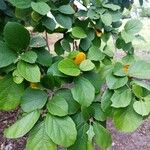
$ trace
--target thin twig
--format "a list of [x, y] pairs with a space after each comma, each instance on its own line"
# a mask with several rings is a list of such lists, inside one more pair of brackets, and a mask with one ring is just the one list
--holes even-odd
[[45, 35], [47, 46], [50, 53], [49, 40], [48, 42], [49, 38], [48, 40], [48, 35], [46, 31], [45, 34]]

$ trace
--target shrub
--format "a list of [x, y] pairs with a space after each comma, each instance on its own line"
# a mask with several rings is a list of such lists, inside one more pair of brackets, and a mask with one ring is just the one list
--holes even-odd
[[[1, 0], [0, 3], [0, 82], [0, 110], [7, 111], [16, 109], [18, 107], [22, 110], [18, 121], [6, 129], [3, 134], [8, 138], [19, 138], [27, 134], [27, 141], [26, 150], [37, 150], [46, 149], [55, 150], [57, 145], [64, 147], [70, 150], [90, 150], [94, 149], [94, 142], [103, 149], [109, 148], [112, 143], [111, 135], [106, 127], [106, 120], [111, 117], [117, 129], [123, 132], [134, 132], [148, 116], [150, 112], [150, 86], [142, 79], [150, 79], [150, 63], [135, 58], [132, 42], [137, 36], [142, 27], [142, 23], [138, 19], [129, 20], [120, 32], [120, 27], [122, 23], [122, 9], [131, 7], [131, 1], [120, 1], [116, 1], [82, 0], [85, 10], [79, 9], [74, 3], [67, 0], [59, 1], [61, 0], [25, 0], [27, 1], [15, 0], [7, 1]], [[125, 56], [120, 61], [116, 61], [113, 57], [114, 53], [111, 46], [108, 41], [112, 37], [115, 41], [115, 47], [125, 52]], [[48, 34], [61, 33], [63, 37], [54, 44], [54, 52], [48, 44]], [[51, 11], [51, 18], [46, 15]]]

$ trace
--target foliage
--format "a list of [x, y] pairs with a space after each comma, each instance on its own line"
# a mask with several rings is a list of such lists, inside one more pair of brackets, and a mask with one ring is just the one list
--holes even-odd
[[[2, 0], [0, 2], [0, 110], [6, 111], [13, 110], [19, 106], [22, 111], [20, 119], [15, 123], [4, 131], [4, 135], [8, 138], [18, 138], [23, 136], [29, 134], [26, 147], [27, 150], [38, 150], [42, 149], [49, 150], [56, 150], [57, 145], [67, 148], [69, 150], [94, 150], [94, 142], [103, 149], [107, 149], [111, 147], [112, 141], [111, 135], [107, 129], [106, 122], [108, 118], [112, 118], [117, 129], [123, 132], [132, 132], [136, 130], [143, 121], [150, 113], [150, 86], [142, 79], [150, 79], [150, 63], [136, 58], [134, 54], [134, 48], [131, 42], [138, 37], [143, 24], [137, 19], [131, 19], [121, 29], [122, 21], [122, 13], [125, 8], [130, 9], [132, 2], [128, 0], [124, 1], [112, 0], [108, 1], [92, 0], [83, 0], [79, 2], [84, 5], [85, 10], [79, 9], [71, 0], [28, 0], [24, 1], [20, 0], [12, 0], [8, 1]], [[124, 51], [125, 55], [119, 62], [113, 58], [114, 54], [108, 42], [112, 37], [115, 42], [115, 47], [120, 50]], [[55, 43], [53, 52], [48, 43], [48, 34], [61, 33], [63, 37]], [[50, 10], [51, 17], [46, 16]]]

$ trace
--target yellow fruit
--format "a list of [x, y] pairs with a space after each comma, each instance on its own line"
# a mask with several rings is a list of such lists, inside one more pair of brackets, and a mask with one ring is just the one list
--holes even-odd
[[30, 87], [33, 89], [39, 89], [39, 87], [38, 83], [30, 83]]
[[76, 56], [74, 61], [75, 63], [75, 64], [79, 65], [80, 63], [86, 59], [86, 56], [83, 52], [79, 52]]
[[97, 37], [101, 37], [102, 35], [102, 31], [98, 29], [97, 28], [96, 33]]
[[123, 70], [127, 75], [129, 70], [129, 65], [127, 64], [123, 66]]

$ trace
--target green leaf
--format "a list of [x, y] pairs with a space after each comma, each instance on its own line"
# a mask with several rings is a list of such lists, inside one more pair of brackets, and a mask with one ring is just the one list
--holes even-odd
[[95, 136], [96, 140], [96, 144], [103, 149], [108, 149], [110, 146], [111, 148], [112, 142], [111, 134], [108, 132], [108, 130], [104, 128], [104, 127], [97, 122], [95, 122], [93, 127], [94, 127]]
[[86, 132], [88, 136], [87, 146], [87, 150], [94, 150], [93, 137], [94, 139], [95, 134], [93, 130], [93, 127], [94, 126], [90, 125], [89, 130]]
[[61, 45], [64, 50], [65, 51], [66, 51], [70, 52], [71, 48], [69, 41], [65, 39], [64, 39], [61, 41]]
[[73, 27], [72, 30], [72, 35], [76, 38], [83, 39], [81, 38], [86, 38], [87, 36], [84, 30], [80, 27]]
[[10, 0], [9, 2], [14, 6], [21, 9], [29, 8], [31, 5], [31, 0], [24, 0], [26, 1], [20, 0]]
[[28, 139], [27, 138], [26, 150], [41, 150], [39, 149], [46, 150], [57, 150], [56, 144], [54, 144], [50, 138], [50, 136], [49, 138], [45, 130], [45, 125], [43, 121], [42, 123], [38, 124], [30, 133]]
[[50, 11], [50, 8], [48, 4], [44, 2], [31, 2], [31, 6], [33, 10], [40, 14], [44, 16], [45, 15]]
[[109, 13], [105, 13], [101, 15], [101, 19], [103, 23], [107, 26], [111, 26], [112, 22], [112, 18], [110, 14]]
[[78, 125], [78, 129], [77, 127], [78, 131], [77, 138], [74, 144], [75, 145], [73, 145], [67, 149], [70, 150], [87, 150], [87, 145], [88, 139], [87, 132], [89, 128], [89, 125], [86, 123], [82, 123], [79, 127]]
[[65, 74], [71, 76], [78, 76], [80, 73], [79, 67], [75, 64], [73, 60], [66, 58], [67, 59], [63, 59], [63, 60], [59, 62], [58, 67], [59, 71], [60, 71]]
[[98, 47], [94, 46], [93, 46], [89, 49], [88, 53], [88, 57], [87, 55], [88, 59], [96, 61], [100, 61], [104, 59], [105, 56]]
[[21, 60], [25, 60], [23, 61], [30, 63], [35, 63], [37, 58], [37, 54], [35, 52], [31, 51], [28, 51], [26, 52], [21, 55]]
[[114, 112], [113, 120], [116, 128], [123, 132], [132, 132], [134, 131], [142, 124], [143, 120], [142, 116], [138, 115], [134, 110], [132, 105], [128, 106], [128, 107], [123, 109], [119, 109]]
[[103, 111], [104, 113], [105, 111], [105, 114], [110, 112], [111, 110], [111, 104], [112, 104], [111, 100], [110, 100], [113, 94], [113, 92], [107, 89], [103, 94], [101, 100], [101, 107]]
[[59, 11], [64, 14], [74, 14], [75, 12], [73, 8], [72, 9], [71, 5], [63, 5], [59, 7], [58, 10]]
[[68, 104], [68, 112], [69, 114], [73, 114], [77, 112], [78, 111], [80, 107], [78, 103], [74, 100], [70, 90], [68, 89], [62, 89], [58, 90], [55, 94], [57, 96], [63, 97], [66, 101]]
[[24, 50], [29, 46], [30, 40], [30, 35], [28, 30], [26, 29], [20, 24], [16, 22], [9, 22], [5, 25], [4, 32], [4, 36], [5, 40], [8, 45], [8, 47], [16, 51]]
[[67, 29], [69, 29], [73, 26], [72, 25], [73, 22], [71, 17], [61, 14], [59, 14], [55, 16], [55, 18], [58, 24], [59, 24], [63, 27]]
[[84, 51], [87, 51], [90, 47], [92, 43], [88, 36], [86, 37], [88, 38], [81, 39], [79, 47]]
[[[132, 64], [129, 68], [129, 76], [142, 79], [150, 79], [150, 63], [146, 62], [147, 61], [139, 60], [141, 61], [137, 61]], [[141, 71], [144, 70], [144, 73]]]
[[135, 96], [139, 97], [139, 98], [143, 96], [143, 91], [142, 87], [134, 83], [132, 86], [133, 94], [134, 92]]
[[124, 30], [121, 32], [121, 36], [125, 42], [126, 43], [132, 42], [135, 37], [134, 35], [129, 33]]
[[2, 79], [0, 79], [0, 110], [8, 110], [6, 111], [13, 109], [14, 109], [20, 104], [20, 100], [22, 95], [24, 91], [24, 86], [21, 84], [19, 85], [12, 81], [14, 80], [9, 76], [7, 76]]
[[17, 55], [14, 51], [10, 50], [4, 42], [0, 41], [0, 68], [5, 67], [13, 63], [14, 63], [17, 58]]
[[46, 29], [51, 30], [49, 31], [54, 31], [55, 27], [56, 29], [56, 24], [54, 20], [51, 18], [47, 18], [42, 21], [42, 25], [46, 27]]
[[35, 35], [37, 36], [34, 36], [31, 38], [30, 45], [31, 48], [35, 48], [44, 47], [46, 46], [46, 40], [41, 36]]
[[8, 128], [6, 130], [5, 128], [4, 135], [8, 138], [19, 138], [23, 136], [31, 130], [39, 118], [40, 117], [40, 113], [38, 111], [34, 111], [30, 113], [25, 116], [19, 120], [14, 124]]
[[51, 56], [50, 52], [43, 48], [39, 48], [41, 49], [35, 50], [35, 51], [38, 57], [36, 61], [41, 65], [44, 66], [48, 67], [51, 66], [52, 62], [52, 54]]
[[120, 6], [112, 4], [103, 4], [103, 7], [108, 8], [114, 11], [116, 11], [120, 9]]
[[133, 107], [134, 109], [139, 115], [146, 116], [150, 113], [150, 101], [143, 101], [142, 100], [134, 102]]
[[79, 104], [86, 107], [90, 106], [95, 97], [95, 90], [94, 86], [90, 83], [90, 81], [82, 77], [75, 79], [74, 83], [74, 87], [71, 90], [73, 97], [78, 103], [81, 103]]
[[150, 91], [150, 85], [142, 81], [137, 80], [133, 80], [133, 84], [136, 84], [145, 89], [149, 91]]
[[40, 77], [41, 75], [39, 67], [37, 65], [33, 65], [22, 61], [19, 61], [17, 67], [18, 73], [22, 76], [28, 81], [33, 82], [40, 82]]
[[28, 88], [24, 93], [21, 99], [22, 99], [21, 102], [21, 108], [22, 108], [24, 112], [30, 112], [34, 110], [43, 108], [46, 103], [48, 97], [47, 93], [41, 90], [37, 89], [32, 89]]
[[79, 67], [82, 71], [89, 71], [94, 69], [95, 67], [95, 66], [92, 62], [91, 60], [87, 59], [83, 61], [82, 61]]
[[95, 88], [95, 92], [98, 93], [100, 92], [100, 89], [103, 83], [103, 81], [100, 75], [101, 74], [99, 74], [94, 71], [92, 72], [87, 72], [82, 76], [84, 77], [90, 81]]
[[116, 108], [127, 107], [130, 103], [132, 99], [132, 94], [130, 89], [127, 89], [121, 92], [119, 91], [115, 91], [115, 92], [111, 98], [112, 104], [111, 106]]
[[133, 20], [129, 20], [125, 25], [125, 27], [124, 27], [126, 32], [130, 34], [135, 34], [139, 32], [142, 28], [143, 25], [142, 24], [140, 20], [136, 19], [131, 19]]
[[47, 114], [46, 119], [45, 125], [46, 129], [46, 131], [48, 135], [52, 140], [55, 143], [59, 145], [64, 147], [68, 147], [74, 144], [75, 141], [77, 136], [77, 131], [75, 125], [75, 124], [71, 118], [67, 116], [68, 117], [64, 117], [62, 118], [53, 116], [49, 114]]
[[47, 107], [49, 112], [53, 115], [60, 116], [60, 117], [65, 116], [68, 114], [68, 104], [65, 99], [59, 96], [55, 96], [48, 102]]
[[114, 65], [113, 72], [113, 74], [116, 76], [126, 76], [126, 74], [123, 69], [124, 67], [122, 63], [118, 62]]
[[58, 70], [58, 65], [60, 61], [59, 59], [58, 61], [57, 61], [51, 65], [52, 66], [48, 69], [47, 73], [50, 74], [54, 75], [53, 76], [61, 77], [65, 77], [67, 76]]
[[23, 82], [24, 78], [19, 74], [17, 70], [14, 70], [13, 75], [12, 73], [13, 77], [13, 81], [17, 84], [21, 84]]
[[95, 112], [94, 113], [94, 118], [98, 121], [102, 121], [102, 122], [106, 120], [106, 116], [101, 107], [100, 103], [94, 103], [93, 102], [92, 107]]
[[128, 81], [128, 77], [117, 77], [111, 74], [109, 74], [108, 76], [107, 74], [106, 81], [107, 85], [109, 88], [110, 89], [117, 89], [124, 86], [127, 82]]
[[91, 124], [90, 126], [87, 132], [86, 132], [88, 136], [88, 141], [91, 142], [92, 142], [93, 139], [95, 135], [93, 128], [93, 126]]

